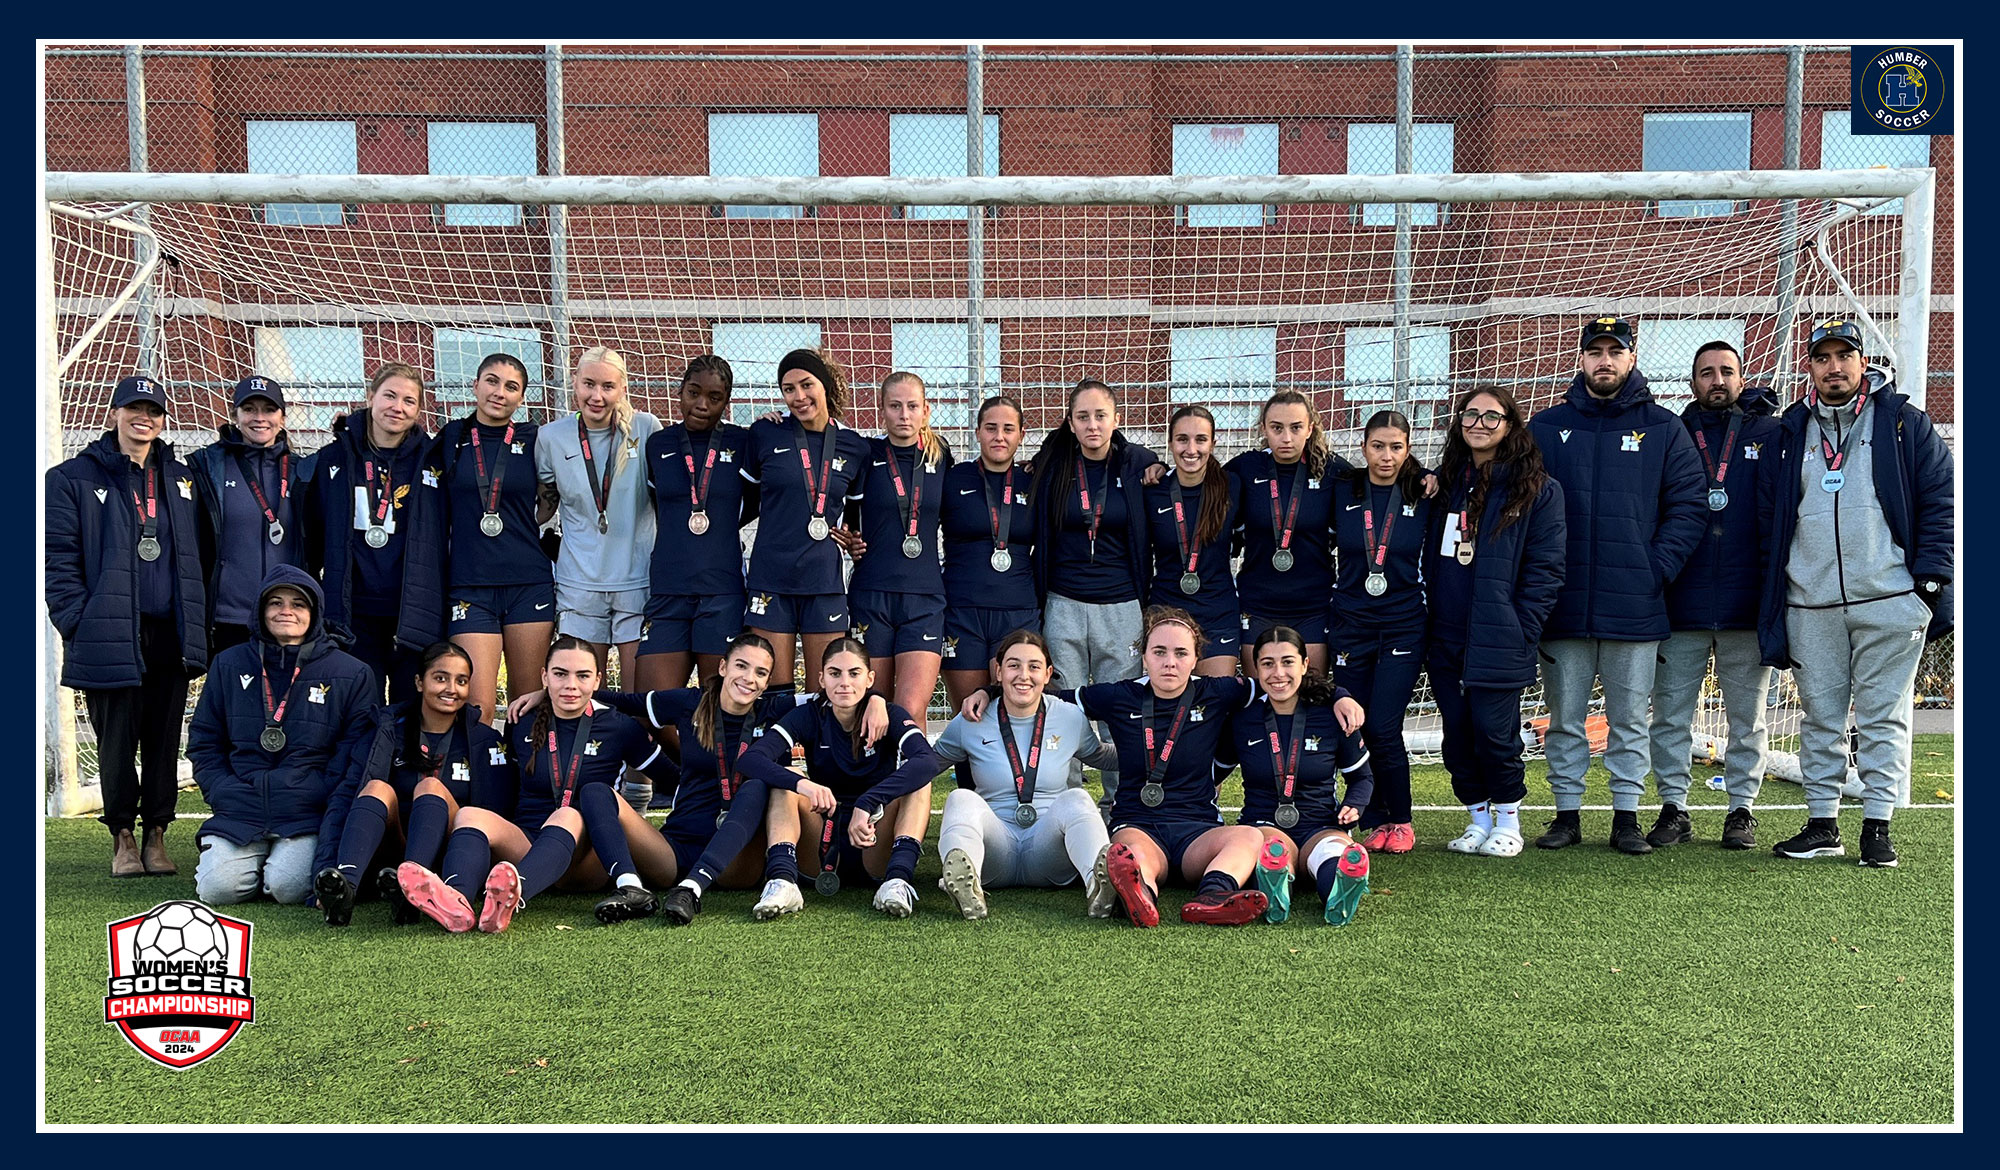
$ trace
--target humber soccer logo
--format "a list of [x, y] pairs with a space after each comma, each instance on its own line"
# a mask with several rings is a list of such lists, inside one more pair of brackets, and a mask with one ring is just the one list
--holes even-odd
[[1855, 49], [1851, 132], [1863, 134], [1934, 134], [1951, 132], [1946, 80], [1952, 64], [1949, 49], [1941, 53], [1928, 46], [1887, 46]]
[[217, 914], [200, 902], [178, 900], [160, 903], [144, 914], [108, 924], [110, 969], [105, 1007], [106, 1017], [144, 1055], [173, 1069], [188, 1069], [219, 1053], [255, 1015], [249, 970], [252, 923]]

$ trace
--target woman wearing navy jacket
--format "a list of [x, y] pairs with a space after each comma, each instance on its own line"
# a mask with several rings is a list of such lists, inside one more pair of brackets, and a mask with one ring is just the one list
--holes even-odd
[[324, 619], [333, 638], [373, 670], [394, 704], [416, 697], [417, 655], [441, 636], [444, 628], [443, 519], [438, 488], [421, 477], [422, 457], [430, 439], [420, 427], [424, 386], [418, 370], [401, 362], [381, 366], [370, 380], [364, 407], [332, 421], [333, 442], [303, 461], [300, 479], [305, 536], [303, 565], [322, 581], [328, 603]]
[[281, 903], [302, 903], [312, 893], [313, 875], [333, 863], [341, 820], [331, 810], [330, 799], [354, 766], [373, 729], [375, 679], [367, 666], [335, 647], [322, 619], [324, 604], [319, 584], [301, 568], [282, 564], [268, 573], [255, 601], [262, 620], [250, 641], [218, 653], [189, 727], [187, 754], [198, 785], [213, 814], [198, 831], [197, 897], [208, 905], [237, 904], [265, 892]]
[[254, 374], [238, 381], [233, 394], [235, 422], [218, 426], [216, 442], [194, 452], [188, 459], [200, 503], [198, 532], [203, 565], [207, 568], [208, 623], [213, 653], [245, 641], [261, 618], [255, 611], [260, 584], [274, 566], [301, 564], [304, 541], [302, 514], [294, 497], [302, 488], [302, 454], [292, 451], [285, 425], [283, 389], [276, 381]]
[[329, 819], [340, 824], [334, 865], [315, 875], [315, 891], [328, 926], [347, 926], [364, 880], [372, 873], [375, 891], [391, 906], [395, 924], [415, 923], [422, 915], [403, 897], [397, 874], [398, 860], [430, 869], [438, 864], [451, 821], [461, 807], [497, 808], [509, 799], [518, 784], [500, 734], [480, 719], [468, 702], [472, 669], [470, 656], [452, 642], [438, 642], [425, 649], [419, 660], [418, 699], [378, 709], [370, 748], [356, 757], [357, 768], [329, 801]]
[[1032, 553], [1035, 538], [1029, 469], [1014, 460], [1025, 434], [1024, 414], [1017, 400], [1000, 394], [982, 402], [975, 422], [978, 459], [956, 464], [946, 474], [942, 491], [941, 518], [944, 553], [943, 585], [946, 608], [941, 656], [948, 695], [953, 708], [990, 679], [998, 645], [1017, 629], [1038, 633], [1042, 625]]
[[499, 674], [503, 653], [510, 680], [533, 680], [541, 675], [555, 621], [553, 569], [538, 540], [538, 484], [535, 459], [536, 423], [513, 421], [524, 398], [528, 375], [523, 362], [500, 352], [484, 358], [474, 379], [475, 412], [445, 424], [426, 459], [426, 471], [439, 480], [445, 495], [448, 595], [448, 636], [471, 653], [474, 665], [472, 703], [491, 718], [496, 709]]
[[1359, 824], [1370, 852], [1407, 853], [1414, 847], [1410, 774], [1403, 729], [1405, 713], [1424, 660], [1427, 613], [1421, 560], [1433, 504], [1424, 494], [1424, 472], [1409, 450], [1412, 431], [1408, 418], [1396, 411], [1380, 411], [1368, 418], [1363, 431], [1365, 473], [1352, 474], [1335, 494], [1334, 532], [1337, 566], [1332, 613], [1332, 679], [1361, 703], [1369, 716], [1364, 731], [1375, 781], [1373, 801], [1367, 805]]
[[[163, 836], [175, 817], [180, 736], [189, 682], [207, 667], [205, 590], [195, 534], [197, 525], [192, 473], [161, 436], [167, 422], [165, 394], [157, 380], [139, 374], [119, 380], [111, 399], [110, 429], [76, 456], [48, 470], [45, 477], [46, 538], [45, 597], [49, 618], [64, 642], [60, 684], [82, 692], [97, 740], [103, 815], [113, 839], [112, 877], [177, 874]], [[144, 854], [132, 831], [139, 816], [145, 825]]]
[[748, 604], [742, 623], [772, 644], [778, 666], [774, 690], [792, 690], [795, 647], [802, 641], [806, 679], [818, 677], [827, 645], [850, 628], [849, 609], [842, 573], [842, 553], [831, 536], [850, 502], [858, 502], [860, 485], [871, 460], [866, 438], [839, 424], [848, 403], [848, 390], [841, 372], [819, 352], [801, 349], [788, 353], [778, 364], [778, 380], [790, 413], [780, 420], [760, 419], [751, 426], [743, 478], [760, 487], [760, 515], [747, 574]]
[[727, 421], [734, 374], [726, 359], [707, 353], [692, 359], [679, 382], [680, 422], [661, 429], [647, 440], [645, 460], [657, 515], [658, 534], [650, 566], [651, 589], [639, 648], [637, 686], [644, 691], [684, 687], [698, 662], [704, 680], [718, 673], [730, 639], [742, 628], [746, 605], [740, 528], [757, 515], [757, 486], [739, 474], [747, 466], [748, 430]]
[[1196, 671], [1203, 676], [1232, 677], [1237, 673], [1240, 607], [1230, 568], [1230, 539], [1238, 524], [1238, 486], [1214, 457], [1215, 421], [1209, 409], [1198, 405], [1184, 405], [1173, 412], [1169, 423], [1170, 469], [1160, 482], [1146, 486], [1144, 497], [1153, 572], [1148, 581], [1148, 604], [1177, 606], [1188, 610], [1211, 640]]
[[[921, 725], [899, 706], [889, 705], [887, 734], [872, 738], [863, 719], [873, 681], [865, 645], [850, 637], [840, 637], [826, 648], [819, 696], [783, 717], [736, 759], [743, 776], [773, 789], [765, 821], [768, 841], [763, 892], [751, 911], [761, 921], [804, 909], [798, 881], [800, 861], [816, 870], [815, 889], [830, 897], [844, 881], [878, 881], [873, 907], [892, 917], [909, 917], [918, 901], [912, 879], [930, 817], [929, 788], [940, 767]], [[794, 745], [804, 750], [807, 773], [803, 778], [788, 767]], [[812, 846], [802, 860], [798, 849], [802, 840]]]
[[1537, 678], [1538, 641], [1563, 583], [1566, 555], [1566, 520], [1561, 485], [1548, 475], [1517, 401], [1504, 387], [1476, 388], [1461, 397], [1438, 471], [1443, 498], [1425, 543], [1424, 570], [1430, 602], [1427, 666], [1443, 729], [1442, 755], [1456, 793], [1471, 817], [1468, 829], [1446, 846], [1453, 852], [1512, 858], [1523, 848], [1518, 807], [1526, 792], [1521, 754], [1520, 696]]

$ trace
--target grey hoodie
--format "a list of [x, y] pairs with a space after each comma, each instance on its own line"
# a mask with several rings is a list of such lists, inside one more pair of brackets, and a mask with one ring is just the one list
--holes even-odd
[[[1870, 370], [1868, 399], [1857, 408], [1855, 399], [1837, 408], [1823, 403], [1814, 406], [1800, 469], [1802, 484], [1797, 526], [1787, 567], [1787, 603], [1796, 606], [1819, 607], [1874, 600], [1908, 592], [1915, 586], [1903, 551], [1891, 535], [1875, 489], [1872, 448], [1877, 374]], [[1841, 465], [1843, 483], [1837, 494], [1822, 489], [1822, 478], [1828, 468], [1821, 436], [1839, 446], [1845, 439], [1847, 454]]]

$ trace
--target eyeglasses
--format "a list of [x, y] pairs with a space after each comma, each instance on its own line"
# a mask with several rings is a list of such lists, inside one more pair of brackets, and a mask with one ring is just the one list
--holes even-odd
[[1508, 417], [1503, 413], [1495, 411], [1480, 411], [1468, 409], [1460, 412], [1459, 419], [1462, 426], [1490, 429], [1499, 427]]

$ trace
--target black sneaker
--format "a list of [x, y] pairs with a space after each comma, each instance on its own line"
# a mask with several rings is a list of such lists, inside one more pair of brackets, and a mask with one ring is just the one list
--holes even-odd
[[632, 919], [652, 916], [658, 910], [658, 900], [653, 893], [639, 886], [623, 886], [617, 888], [610, 895], [598, 902], [595, 908], [595, 916], [602, 924], [613, 924]]
[[1797, 835], [1774, 846], [1772, 851], [1778, 856], [1796, 859], [1806, 859], [1831, 856], [1843, 856], [1845, 852], [1836, 818], [1811, 818]]
[[1721, 842], [1724, 849], [1747, 850], [1755, 847], [1756, 841], [1755, 832], [1757, 821], [1749, 807], [1740, 807], [1730, 811], [1727, 816]]
[[669, 926], [688, 926], [700, 911], [700, 896], [695, 890], [683, 885], [675, 885], [660, 898], [660, 911]]
[[1653, 846], [1640, 831], [1637, 811], [1615, 811], [1609, 844], [1620, 852], [1633, 855], [1643, 855], [1653, 851]]
[[1662, 807], [1656, 823], [1646, 836], [1647, 843], [1656, 848], [1664, 848], [1675, 844], [1688, 843], [1693, 839], [1691, 821], [1686, 811], [1676, 804], [1666, 803]]
[[327, 925], [344, 927], [350, 924], [358, 892], [356, 886], [336, 867], [328, 867], [317, 874], [314, 881], [314, 888]]
[[1548, 830], [1536, 839], [1537, 847], [1545, 849], [1560, 849], [1580, 843], [1582, 839], [1580, 827], [1580, 812], [1572, 811], [1558, 811], [1554, 820], [1548, 822]]
[[408, 900], [397, 877], [397, 867], [392, 866], [379, 869], [376, 879], [377, 894], [390, 906], [394, 925], [411, 925], [423, 920], [424, 914]]
[[1890, 837], [1888, 820], [1865, 819], [1863, 823], [1860, 841], [1860, 865], [1866, 867], [1893, 868], [1898, 865], [1898, 857]]

